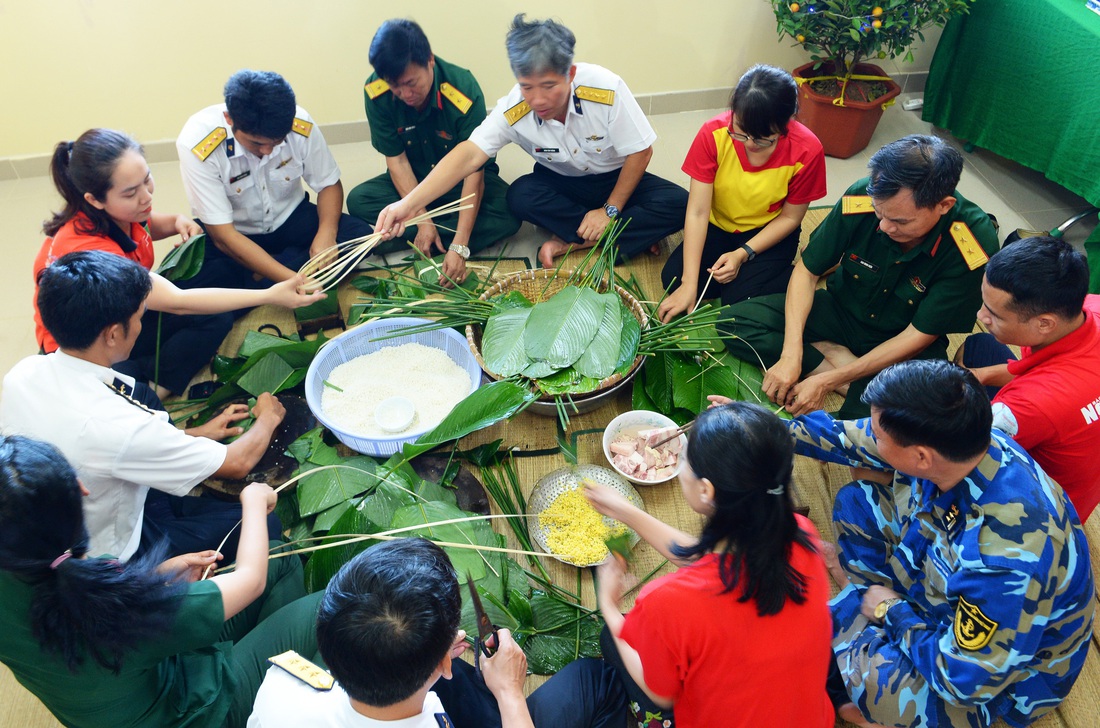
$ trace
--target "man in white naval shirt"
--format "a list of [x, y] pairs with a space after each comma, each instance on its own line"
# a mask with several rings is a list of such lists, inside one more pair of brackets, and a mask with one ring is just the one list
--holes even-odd
[[[152, 283], [148, 271], [128, 259], [102, 251], [78, 251], [64, 255], [40, 274], [37, 301], [44, 325], [61, 347], [53, 354], [29, 356], [16, 364], [3, 379], [0, 419], [4, 431], [52, 443], [71, 462], [89, 493], [83, 504], [92, 555], [110, 555], [125, 560], [167, 539], [169, 556], [215, 549], [241, 518], [241, 505], [206, 497], [185, 497], [196, 484], [211, 476], [242, 478], [260, 461], [286, 411], [268, 392], [260, 395], [253, 410], [256, 420], [246, 433], [235, 422], [247, 416], [247, 406], [233, 405], [204, 425], [185, 431], [176, 428], [150, 389], [109, 367], [127, 359], [142, 327], [141, 320]], [[234, 560], [238, 530], [221, 549], [226, 565]], [[269, 520], [270, 533], [281, 531], [277, 517]], [[217, 441], [235, 435], [241, 436], [228, 446]]]
[[[372, 233], [369, 224], [341, 212], [344, 201], [339, 169], [312, 117], [297, 104], [291, 87], [278, 73], [243, 70], [231, 76], [224, 89], [225, 103], [208, 107], [191, 116], [176, 139], [182, 176], [193, 213], [207, 233], [206, 260], [199, 274], [186, 282], [185, 286], [262, 287], [290, 278], [311, 257], [342, 242]], [[317, 203], [311, 202], [302, 187], [303, 180], [317, 195]]]
[[507, 199], [514, 216], [551, 230], [552, 236], [540, 248], [539, 259], [543, 266], [553, 267], [553, 259], [575, 248], [591, 247], [597, 242], [612, 219], [620, 216], [631, 221], [617, 240], [624, 259], [654, 246], [659, 240], [682, 227], [687, 201], [686, 189], [646, 172], [656, 135], [624, 81], [614, 73], [597, 65], [573, 62], [575, 36], [568, 28], [552, 20], [530, 21], [517, 14], [505, 41], [509, 60], [518, 82], [466, 141], [455, 147], [417, 187], [400, 201], [382, 210], [376, 228], [400, 235], [406, 220], [482, 165], [508, 143], [516, 143], [535, 159], [534, 171], [511, 183]]

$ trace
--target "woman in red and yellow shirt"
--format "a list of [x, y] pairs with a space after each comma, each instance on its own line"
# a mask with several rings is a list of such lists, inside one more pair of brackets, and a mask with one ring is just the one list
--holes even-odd
[[797, 87], [789, 72], [757, 64], [742, 76], [732, 94], [731, 109], [707, 121], [696, 135], [681, 169], [691, 177], [683, 244], [672, 253], [661, 274], [664, 287], [677, 286], [661, 304], [657, 313], [662, 321], [692, 310], [710, 275], [714, 277], [706, 292], [706, 298], [720, 297], [724, 306], [754, 296], [785, 291], [798, 245], [801, 222], [811, 202], [826, 196], [825, 158], [821, 144], [811, 131], [792, 118], [797, 108]]

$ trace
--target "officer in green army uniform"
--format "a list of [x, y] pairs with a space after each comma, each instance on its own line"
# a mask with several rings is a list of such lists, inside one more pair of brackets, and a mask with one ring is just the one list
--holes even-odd
[[[375, 71], [365, 83], [365, 104], [373, 147], [385, 156], [388, 172], [358, 185], [348, 194], [347, 207], [351, 214], [373, 224], [383, 207], [406, 196], [454, 146], [465, 140], [486, 117], [484, 97], [475, 77], [468, 71], [434, 56], [423, 30], [412, 20], [398, 19], [385, 21], [372, 39], [368, 58]], [[448, 278], [460, 282], [466, 277], [466, 261], [471, 254], [515, 233], [521, 224], [510, 212], [506, 202], [507, 184], [500, 179], [495, 161], [491, 160], [438, 200], [441, 205], [474, 192], [473, 208], [459, 212], [457, 221], [446, 217], [448, 230], [429, 221], [418, 225], [411, 243], [430, 256], [433, 248], [446, 253], [440, 283], [449, 286]], [[406, 240], [398, 239], [379, 245], [380, 253], [406, 249]]]
[[[846, 396], [838, 415], [844, 419], [868, 416], [868, 408], [859, 398], [869, 379], [887, 366], [908, 359], [945, 357], [948, 333], [969, 332], [974, 326], [984, 265], [999, 246], [995, 228], [986, 213], [955, 191], [963, 168], [960, 152], [934, 136], [912, 135], [885, 146], [870, 159], [870, 177], [853, 184], [814, 233], [793, 272], [785, 295], [776, 294], [743, 301], [730, 307], [722, 330], [737, 337], [727, 341], [727, 347], [738, 358], [768, 366], [763, 383], [764, 392], [795, 416], [820, 409], [827, 393], [835, 390]], [[835, 269], [824, 289], [817, 289], [818, 281]]]

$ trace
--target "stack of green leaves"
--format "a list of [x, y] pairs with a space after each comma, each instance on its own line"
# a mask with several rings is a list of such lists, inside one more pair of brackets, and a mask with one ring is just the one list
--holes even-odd
[[599, 293], [592, 289], [569, 285], [547, 300], [534, 305], [516, 290], [506, 294], [507, 302], [487, 319], [482, 339], [482, 353], [487, 369], [501, 377], [522, 376], [531, 379], [543, 393], [553, 395], [586, 393], [595, 389], [601, 380], [617, 373], [624, 375], [629, 372], [637, 355], [641, 332], [640, 325], [617, 293]]

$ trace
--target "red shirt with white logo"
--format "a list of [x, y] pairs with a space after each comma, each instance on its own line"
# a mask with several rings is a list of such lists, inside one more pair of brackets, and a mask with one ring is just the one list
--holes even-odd
[[1095, 463], [1100, 450], [1100, 295], [1088, 295], [1084, 303], [1085, 321], [1076, 331], [1037, 351], [1023, 346], [1021, 360], [1008, 363], [1008, 370], [1015, 378], [1002, 388], [994, 399], [994, 424], [1015, 439], [1066, 492], [1084, 524], [1100, 501], [1100, 470]]

